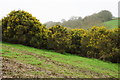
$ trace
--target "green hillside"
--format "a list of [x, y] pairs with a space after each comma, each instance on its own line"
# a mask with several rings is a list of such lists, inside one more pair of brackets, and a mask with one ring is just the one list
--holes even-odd
[[118, 64], [115, 64], [101, 61], [96, 59], [92, 59], [81, 57], [75, 55], [67, 54], [61, 54], [48, 50], [37, 49], [35, 48], [25, 46], [17, 44], [1, 43], [0, 44], [1, 46], [2, 44], [1, 54], [2, 52], [3, 62], [3, 77], [6, 78], [64, 78], [62, 77], [67, 78], [118, 78]]
[[115, 20], [112, 20], [105, 22], [104, 23], [107, 28], [110, 29], [118, 28], [118, 19], [113, 19]]

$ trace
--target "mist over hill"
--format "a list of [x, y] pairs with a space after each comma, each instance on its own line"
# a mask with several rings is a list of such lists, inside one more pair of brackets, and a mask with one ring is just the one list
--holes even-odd
[[84, 17], [85, 18], [73, 16], [68, 20], [62, 19], [61, 22], [57, 22], [51, 21], [45, 23], [46, 26], [49, 27], [56, 25], [62, 25], [66, 27], [73, 28], [79, 28], [88, 29], [92, 27], [92, 26], [96, 26], [97, 24], [97, 26], [102, 23], [108, 21], [112, 20], [112, 18], [114, 18], [111, 12], [106, 10], [103, 10], [98, 13], [95, 13], [91, 15]]

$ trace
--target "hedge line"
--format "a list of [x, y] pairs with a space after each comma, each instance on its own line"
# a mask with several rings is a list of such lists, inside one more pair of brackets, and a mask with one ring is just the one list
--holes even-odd
[[100, 59], [106, 61], [116, 62], [120, 62], [120, 58], [119, 60], [120, 54], [120, 46], [119, 42], [120, 36], [120, 28], [109, 30], [104, 27], [97, 27], [95, 26], [90, 29], [91, 30], [77, 29], [71, 29], [64, 27], [60, 25], [53, 26], [49, 28], [47, 28], [38, 21], [40, 20], [38, 20], [29, 13], [24, 11], [19, 10], [17, 11], [13, 11], [7, 15], [7, 16], [2, 19], [2, 25], [3, 41], [12, 43], [16, 43], [30, 46], [38, 48], [47, 49], [52, 49], [56, 51], [57, 52], [63, 53], [68, 52], [72, 54], [76, 54], [82, 56], [91, 58], [95, 58]]

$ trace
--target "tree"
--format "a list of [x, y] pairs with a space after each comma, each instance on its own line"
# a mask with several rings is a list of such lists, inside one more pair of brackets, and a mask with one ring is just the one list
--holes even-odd
[[97, 15], [98, 18], [103, 22], [111, 20], [112, 18], [113, 17], [111, 12], [106, 10], [102, 10], [104, 11], [99, 12]]
[[61, 19], [61, 21], [62, 23], [66, 21], [65, 19]]
[[73, 16], [68, 20], [76, 20], [80, 17], [75, 16]]

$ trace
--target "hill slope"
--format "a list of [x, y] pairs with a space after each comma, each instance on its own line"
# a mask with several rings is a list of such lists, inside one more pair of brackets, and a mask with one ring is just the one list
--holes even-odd
[[109, 63], [94, 59], [90, 59], [82, 57], [77, 56], [75, 55], [65, 54], [61, 54], [48, 50], [37, 49], [35, 48], [25, 46], [17, 44], [1, 43], [0, 44], [1, 46], [2, 44], [2, 48], [3, 64], [3, 77], [6, 78], [43, 78], [51, 78], [49, 77], [56, 78], [56, 77], [63, 78], [61, 77], [68, 78], [114, 78], [112, 77], [117, 78], [118, 76], [118, 64]]
[[105, 22], [104, 23], [107, 28], [110, 29], [118, 28], [118, 19], [114, 19], [116, 20], [112, 20]]

